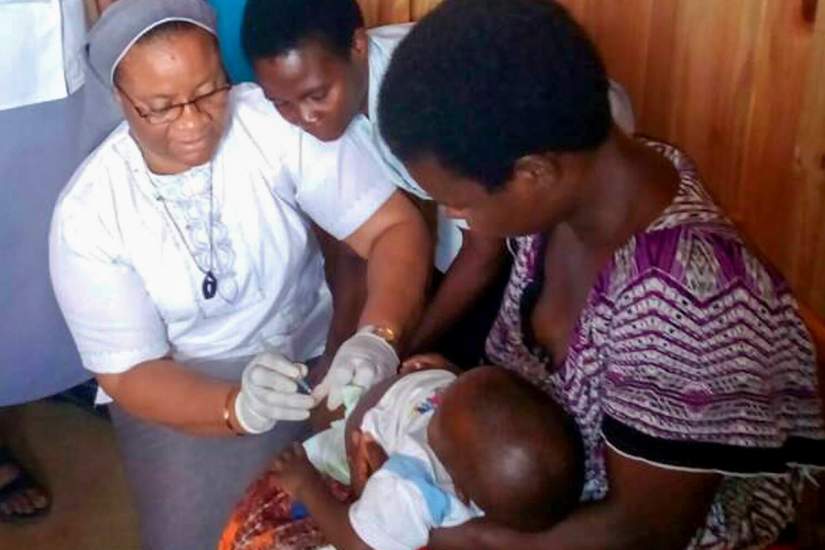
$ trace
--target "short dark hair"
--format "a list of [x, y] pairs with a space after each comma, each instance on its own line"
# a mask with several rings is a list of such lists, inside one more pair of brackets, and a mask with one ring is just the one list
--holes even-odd
[[404, 162], [431, 154], [446, 168], [492, 189], [502, 186], [511, 177], [515, 161], [525, 155], [551, 151], [565, 152], [593, 150], [606, 141], [612, 124], [608, 95], [609, 82], [601, 59], [589, 37], [562, 6], [551, 0], [446, 0], [415, 26], [396, 50], [383, 83], [379, 103], [379, 121], [382, 133], [392, 150]]
[[349, 59], [349, 53], [352, 46], [355, 30], [364, 26], [364, 20], [359, 6], [355, 0], [249, 0], [244, 13], [242, 36], [243, 49], [251, 60], [280, 56], [299, 47], [306, 40], [317, 40], [332, 53], [345, 59]]

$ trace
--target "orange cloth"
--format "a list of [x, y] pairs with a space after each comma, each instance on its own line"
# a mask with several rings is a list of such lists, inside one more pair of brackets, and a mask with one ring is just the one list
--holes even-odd
[[[250, 486], [242, 500], [237, 504], [224, 530], [218, 545], [218, 550], [314, 550], [328, 544], [316, 523], [309, 517], [294, 520], [293, 513], [294, 500], [278, 486], [272, 474], [268, 472]], [[334, 496], [343, 502], [350, 500], [351, 495], [349, 488], [331, 479], [326, 479], [327, 483]]]

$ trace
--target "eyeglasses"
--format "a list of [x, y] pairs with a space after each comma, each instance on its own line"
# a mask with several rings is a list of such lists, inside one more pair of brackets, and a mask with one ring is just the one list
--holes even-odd
[[115, 82], [115, 86], [119, 91], [131, 104], [136, 113], [150, 124], [155, 125], [166, 124], [170, 124], [179, 119], [182, 115], [186, 106], [193, 105], [200, 112], [205, 112], [208, 114], [209, 109], [221, 106], [226, 99], [227, 92], [231, 89], [232, 85], [228, 83], [209, 92], [194, 98], [188, 101], [171, 105], [162, 109], [144, 111], [139, 108], [131, 97]]

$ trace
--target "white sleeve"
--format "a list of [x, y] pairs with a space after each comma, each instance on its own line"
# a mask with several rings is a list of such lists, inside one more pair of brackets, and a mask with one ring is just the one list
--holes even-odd
[[630, 97], [625, 88], [619, 82], [609, 79], [609, 85], [608, 96], [611, 109], [611, 113], [615, 122], [626, 134], [631, 135], [635, 132], [636, 121], [635, 120], [635, 115]]
[[257, 158], [264, 159], [263, 176], [272, 192], [292, 207], [298, 208], [295, 185], [290, 172], [287, 168], [287, 159], [297, 158], [301, 132], [298, 127], [290, 125], [278, 112], [255, 83], [244, 83], [233, 86], [230, 98], [236, 113], [232, 119], [230, 131], [236, 133], [232, 145], [240, 150], [239, 155], [248, 156], [251, 163], [257, 162]]
[[370, 477], [359, 500], [352, 504], [349, 510], [350, 524], [360, 539], [372, 548], [383, 550], [417, 550], [426, 546], [432, 524], [426, 502], [420, 491], [410, 482], [382, 468]]
[[346, 239], [375, 214], [396, 190], [396, 184], [400, 184], [400, 178], [383, 160], [375, 142], [372, 128], [365, 116], [359, 116], [354, 119], [342, 137], [335, 141], [323, 142], [287, 122], [264, 96], [260, 88], [253, 84], [241, 84], [233, 88], [232, 95], [238, 114], [233, 123], [243, 127], [235, 129], [247, 133], [253, 145], [267, 162], [272, 173], [267, 174], [273, 191], [282, 199], [306, 213], [319, 226], [339, 240]]
[[56, 297], [76, 344], [85, 368], [97, 373], [121, 373], [142, 362], [162, 357], [170, 351], [165, 326], [145, 289], [139, 276], [119, 254], [116, 240], [94, 213], [75, 208], [70, 215], [58, 205], [52, 224], [50, 239], [50, 269], [52, 282]]
[[297, 158], [287, 160], [297, 187], [297, 200], [300, 206], [319, 226], [339, 240], [346, 239], [374, 215], [396, 190], [398, 176], [384, 162], [373, 139], [372, 129], [364, 116], [359, 116], [351, 123], [346, 132], [340, 139], [332, 142], [322, 142], [305, 133], [301, 134]]

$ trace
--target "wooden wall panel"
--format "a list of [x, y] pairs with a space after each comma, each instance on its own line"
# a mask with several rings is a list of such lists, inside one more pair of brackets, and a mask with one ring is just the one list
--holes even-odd
[[[793, 210], [796, 215], [793, 225], [795, 239], [790, 246], [792, 252], [792, 281], [804, 291], [803, 296], [818, 314], [825, 316], [825, 5], [822, 5], [816, 15], [811, 57], [808, 70], [799, 76], [806, 79], [805, 95], [802, 102], [800, 121], [794, 152], [793, 172], [794, 176], [788, 183], [793, 191], [794, 200]], [[825, 355], [823, 355], [823, 366], [825, 366]]]
[[[669, 97], [660, 97], [657, 101], [666, 101], [669, 117], [667, 126], [647, 129], [643, 116], [639, 126], [652, 134], [676, 143], [688, 151], [706, 177], [707, 186], [734, 219], [738, 218], [736, 184], [740, 179], [745, 138], [750, 118], [754, 60], [751, 51], [758, 35], [762, 14], [761, 3], [750, 0], [729, 0], [725, 2], [702, 0], [698, 2], [679, 2], [672, 31], [676, 37], [671, 57], [652, 57], [647, 61], [650, 67], [670, 66], [672, 87]], [[649, 86], [647, 98], [655, 101], [657, 90]], [[651, 32], [650, 43], [656, 43], [656, 34]]]
[[[611, 75], [625, 85], [634, 100], [640, 131], [675, 142], [688, 149], [701, 167], [716, 174], [724, 181], [738, 181], [741, 162], [730, 155], [742, 152], [741, 142], [746, 134], [750, 105], [748, 98], [753, 63], [750, 51], [761, 15], [760, 3], [749, 0], [693, 0], [689, 2], [674, 0], [633, 1], [626, 3], [606, 3], [602, 0], [571, 0], [565, 2], [577, 18], [585, 24], [602, 52]], [[715, 190], [711, 181], [710, 186], [722, 203], [731, 208], [737, 193], [735, 187], [723, 186]], [[712, 141], [716, 147], [707, 147]]]
[[372, 26], [413, 21], [420, 19], [433, 8], [440, 3], [441, 0], [357, 0], [361, 6], [368, 25]]
[[394, 23], [407, 22], [411, 20], [412, 0], [358, 0], [364, 14], [365, 19], [368, 26], [376, 26]]
[[808, 68], [814, 69], [811, 65], [813, 21], [804, 21], [802, 6], [804, 1], [781, 2], [769, 1], [766, 5], [763, 29], [754, 52], [755, 59], [752, 108], [745, 149], [744, 169], [738, 187], [737, 206], [741, 224], [747, 235], [757, 242], [763, 251], [783, 269], [802, 293], [806, 287], [799, 277], [800, 273], [794, 270], [794, 257], [805, 252], [794, 244], [800, 228], [800, 187], [795, 180], [794, 157], [803, 101], [806, 95]]
[[413, 20], [417, 20], [422, 17], [441, 2], [441, 0], [411, 0], [412, 6], [411, 15]]

